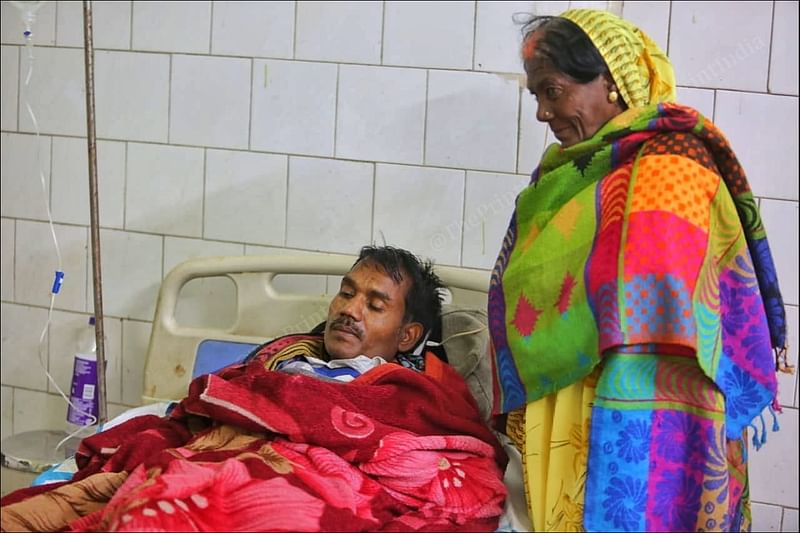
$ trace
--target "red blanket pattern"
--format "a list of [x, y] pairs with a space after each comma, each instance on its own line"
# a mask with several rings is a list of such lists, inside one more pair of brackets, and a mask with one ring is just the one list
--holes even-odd
[[68, 524], [71, 530], [158, 531], [221, 531], [494, 530], [506, 495], [502, 481], [505, 456], [493, 435], [483, 424], [465, 383], [454, 371], [431, 356], [424, 375], [396, 365], [383, 365], [347, 384], [324, 382], [311, 377], [268, 371], [258, 362], [229, 368], [218, 375], [201, 376], [191, 383], [188, 397], [179, 404], [168, 421], [144, 416], [84, 440], [77, 455], [80, 468], [75, 481], [103, 472], [130, 472], [126, 479], [103, 508]]

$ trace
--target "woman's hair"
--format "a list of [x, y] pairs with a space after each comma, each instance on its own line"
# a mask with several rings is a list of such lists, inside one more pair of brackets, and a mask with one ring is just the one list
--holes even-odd
[[[540, 16], [528, 15], [521, 18], [515, 16], [515, 20], [522, 24], [523, 42], [523, 60], [528, 62], [533, 56], [546, 58], [560, 71], [568, 75], [579, 83], [588, 83], [596, 79], [598, 75], [610, 72], [602, 56], [591, 40], [581, 28], [573, 22], [565, 18], [550, 16]], [[540, 35], [535, 42], [529, 43], [530, 38], [536, 30], [540, 30]]]
[[362, 263], [378, 266], [398, 284], [408, 277], [410, 284], [405, 297], [405, 311], [404, 318], [405, 322], [413, 321], [421, 323], [425, 332], [430, 331], [440, 319], [442, 304], [442, 295], [440, 289], [445, 288], [440, 279], [433, 270], [432, 262], [422, 262], [413, 254], [405, 250], [387, 246], [378, 247], [372, 246], [366, 246], [361, 249], [358, 259], [354, 265]]

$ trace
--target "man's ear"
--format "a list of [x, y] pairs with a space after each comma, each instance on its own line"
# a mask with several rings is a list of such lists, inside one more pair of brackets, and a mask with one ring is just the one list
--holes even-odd
[[398, 352], [406, 352], [413, 348], [419, 341], [423, 333], [424, 328], [420, 322], [410, 322], [401, 327], [400, 341], [398, 348]]

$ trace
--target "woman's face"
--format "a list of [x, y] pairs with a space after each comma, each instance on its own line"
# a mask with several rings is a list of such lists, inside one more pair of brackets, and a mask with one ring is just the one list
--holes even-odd
[[609, 120], [624, 110], [620, 99], [612, 104], [608, 100], [609, 92], [616, 88], [611, 80], [604, 75], [600, 75], [594, 80], [585, 84], [579, 83], [568, 75], [556, 69], [549, 60], [534, 58], [525, 62], [527, 77], [527, 88], [538, 100], [537, 119], [548, 124], [554, 135], [564, 148], [568, 147], [591, 137]]

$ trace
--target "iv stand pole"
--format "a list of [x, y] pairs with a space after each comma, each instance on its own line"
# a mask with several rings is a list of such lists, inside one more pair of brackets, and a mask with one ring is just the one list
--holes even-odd
[[94, 77], [94, 59], [92, 13], [92, 1], [83, 0], [84, 45], [85, 57], [87, 134], [89, 174], [89, 194], [91, 243], [93, 278], [93, 288], [97, 359], [97, 389], [99, 410], [98, 419], [98, 425], [104, 424], [107, 419], [106, 366], [104, 340], [101, 263], [99, 225], [95, 116]]

